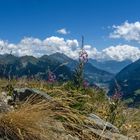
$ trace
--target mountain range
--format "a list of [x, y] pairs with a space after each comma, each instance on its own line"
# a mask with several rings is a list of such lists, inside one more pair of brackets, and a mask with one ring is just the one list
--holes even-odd
[[[56, 74], [58, 80], [64, 80], [71, 79], [73, 73], [75, 68], [78, 64], [78, 61], [72, 59], [65, 55], [61, 53], [54, 53], [54, 54], [47, 56], [49, 55], [45, 55], [39, 58], [36, 58], [32, 56], [25, 56], [19, 57], [8, 54], [2, 55], [0, 55], [0, 76], [3, 77], [7, 77], [8, 79], [9, 75], [11, 78], [16, 77], [33, 77], [41, 79], [47, 79], [47, 74], [48, 68]], [[85, 74], [84, 72], [85, 79], [89, 80], [89, 82], [100, 83], [105, 83], [110, 81], [114, 75], [110, 73], [103, 70], [101, 70], [95, 67], [92, 64], [88, 63], [85, 66]]]
[[130, 60], [117, 61], [115, 60], [101, 61], [93, 59], [89, 59], [89, 62], [94, 66], [98, 68], [114, 74], [115, 74], [121, 71], [123, 68], [132, 63], [132, 61]]

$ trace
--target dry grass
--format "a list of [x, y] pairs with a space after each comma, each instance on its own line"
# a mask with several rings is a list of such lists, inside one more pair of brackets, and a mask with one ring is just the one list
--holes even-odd
[[[22, 105], [22, 106], [15, 110], [11, 112], [6, 113], [8, 114], [1, 115], [0, 120], [0, 131], [1, 135], [6, 136], [13, 140], [36, 140], [45, 139], [44, 131], [40, 125], [40, 123], [42, 120], [46, 112], [43, 111], [46, 109], [46, 104], [40, 102], [40, 103], [35, 104], [33, 105], [26, 103]], [[49, 114], [49, 111], [48, 112]]]
[[56, 140], [56, 135], [54, 135], [54, 131], [57, 134], [57, 132], [60, 136], [63, 132], [66, 136], [65, 132], [66, 133], [62, 126], [61, 122], [55, 120], [52, 116], [55, 116], [53, 112], [52, 111], [51, 103], [45, 101], [41, 101], [40, 99], [33, 97], [29, 99], [24, 103], [20, 105], [13, 111], [9, 112], [6, 114], [0, 114], [0, 135], [4, 137], [8, 137], [11, 140]]
[[80, 114], [78, 110], [72, 109], [68, 107], [64, 107], [61, 103], [61, 102], [56, 101], [52, 101], [48, 102], [42, 101], [33, 97], [21, 105], [20, 105], [13, 111], [9, 112], [6, 114], [1, 114], [0, 117], [0, 135], [8, 137], [11, 140], [55, 140], [57, 139], [62, 140], [66, 140], [70, 137], [74, 140], [77, 138], [84, 140], [96, 140], [96, 135], [89, 130], [83, 125], [87, 124], [94, 125], [94, 123], [87, 120], [86, 121], [86, 116]]
[[121, 128], [124, 134], [132, 137], [135, 139], [140, 140], [140, 109], [128, 109], [124, 112], [126, 112], [126, 116], [127, 120], [126, 121], [122, 127], [123, 128]]
[[[98, 91], [90, 89], [84, 91], [70, 90], [72, 89], [67, 90], [63, 85], [55, 86], [51, 89], [45, 82], [31, 81], [26, 82], [26, 85], [24, 85], [24, 82], [16, 83], [14, 80], [13, 85], [16, 87], [27, 87], [40, 89], [48, 94], [53, 97], [53, 101], [45, 102], [39, 99], [33, 98], [30, 99], [20, 106], [15, 110], [6, 114], [2, 114], [0, 118], [0, 130], [1, 134], [10, 137], [15, 140], [57, 140], [55, 139], [62, 140], [67, 140], [69, 135], [75, 137], [79, 138], [81, 140], [95, 140], [100, 138], [84, 126], [86, 125], [91, 125], [95, 128], [97, 127], [94, 123], [86, 119], [86, 118], [89, 113], [93, 113], [99, 115], [102, 119], [106, 120], [108, 113], [108, 109], [109, 103], [102, 91]], [[140, 110], [133, 112], [129, 110], [120, 105], [117, 117], [115, 121], [115, 125], [119, 126], [122, 120], [121, 116], [125, 114], [125, 120], [124, 124], [120, 128], [121, 132], [126, 135], [139, 139], [140, 131], [140, 125], [139, 127], [140, 122], [139, 117], [140, 119]]]
[[[42, 90], [46, 92], [50, 95], [53, 96], [54, 99], [59, 102], [64, 106], [73, 109], [71, 110], [76, 110], [80, 113], [76, 115], [79, 116], [82, 114], [87, 115], [85, 114], [92, 113], [92, 112], [98, 115], [103, 119], [106, 120], [109, 114], [108, 113], [109, 103], [108, 101], [102, 92], [103, 91], [89, 90], [88, 90], [83, 94], [80, 93], [75, 90], [67, 90], [63, 85], [61, 86], [56, 86], [52, 89], [51, 90], [47, 84], [48, 83], [42, 82], [42, 86], [41, 90]], [[119, 105], [117, 112], [117, 116], [115, 121], [115, 125], [119, 127], [120, 127], [120, 131], [124, 134], [132, 137], [139, 140], [140, 138], [140, 110], [138, 109], [134, 110], [128, 109], [122, 104]], [[34, 81], [34, 84], [28, 83], [29, 87], [35, 87], [40, 88], [40, 84], [39, 83]]]

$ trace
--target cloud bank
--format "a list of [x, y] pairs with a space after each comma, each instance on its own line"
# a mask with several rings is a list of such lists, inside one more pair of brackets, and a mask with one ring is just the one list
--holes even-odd
[[[66, 39], [55, 36], [50, 36], [52, 37], [47, 37], [46, 39], [42, 40], [38, 38], [29, 37], [23, 38], [20, 42], [16, 44], [7, 42], [7, 41], [0, 40], [0, 54], [4, 54], [9, 53], [12, 51], [12, 55], [13, 54], [17, 56], [31, 55], [37, 57], [39, 57], [43, 55], [49, 55], [53, 53], [58, 52], [63, 53], [72, 58], [77, 59], [79, 54], [80, 48], [79, 42], [75, 39], [69, 40], [71, 39]], [[122, 45], [110, 46], [100, 51], [96, 49], [96, 48], [90, 45], [85, 45], [84, 47], [88, 54], [89, 54], [89, 58], [100, 60], [113, 60], [122, 61], [128, 59], [134, 61], [140, 58], [140, 49], [137, 47], [125, 44], [126, 45]]]
[[110, 34], [110, 38], [122, 38], [128, 41], [138, 41], [136, 42], [140, 43], [140, 22], [137, 22], [139, 21], [132, 23], [130, 23], [128, 21], [124, 22], [122, 25], [118, 25], [120, 26], [113, 25], [113, 29], [114, 29], [113, 33]]

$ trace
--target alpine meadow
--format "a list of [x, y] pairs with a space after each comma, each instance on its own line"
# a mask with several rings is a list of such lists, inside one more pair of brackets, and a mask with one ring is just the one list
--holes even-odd
[[0, 3], [0, 140], [140, 140], [140, 19], [139, 15], [140, 11], [140, 1], [138, 0], [83, 0], [1, 0]]

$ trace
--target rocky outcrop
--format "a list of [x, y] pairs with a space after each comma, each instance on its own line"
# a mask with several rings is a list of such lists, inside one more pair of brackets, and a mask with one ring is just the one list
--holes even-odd
[[0, 100], [0, 113], [7, 112], [10, 110], [10, 106], [4, 102]]
[[6, 92], [2, 92], [0, 95], [0, 113], [2, 113], [10, 111], [12, 108], [13, 107], [8, 104], [8, 100], [11, 100], [11, 97], [9, 96], [7, 96]]
[[114, 133], [108, 130], [103, 131], [103, 130], [91, 128], [92, 127], [88, 127], [88, 129], [92, 130], [90, 131], [101, 137], [109, 140], [135, 140], [131, 138], [118, 133]]
[[110, 123], [103, 120], [98, 116], [94, 114], [90, 114], [88, 118], [96, 124], [94, 125], [96, 125], [101, 129], [103, 130], [104, 129], [108, 130], [112, 132], [119, 133], [119, 129], [115, 126]]
[[14, 91], [13, 96], [14, 102], [16, 100], [23, 101], [30, 97], [31, 96], [35, 96], [33, 95], [38, 96], [46, 100], [51, 100], [51, 96], [50, 96], [46, 93], [42, 91], [36, 89], [26, 88], [15, 88]]
[[[88, 118], [89, 119], [94, 122], [95, 126], [93, 127], [94, 126], [86, 126], [89, 130], [90, 128], [90, 131], [101, 137], [111, 140], [133, 140], [133, 139], [128, 137], [121, 134], [120, 133], [118, 128], [110, 123], [103, 120], [98, 116], [94, 114], [90, 114]], [[95, 127], [96, 126], [97, 126], [96, 130]]]

